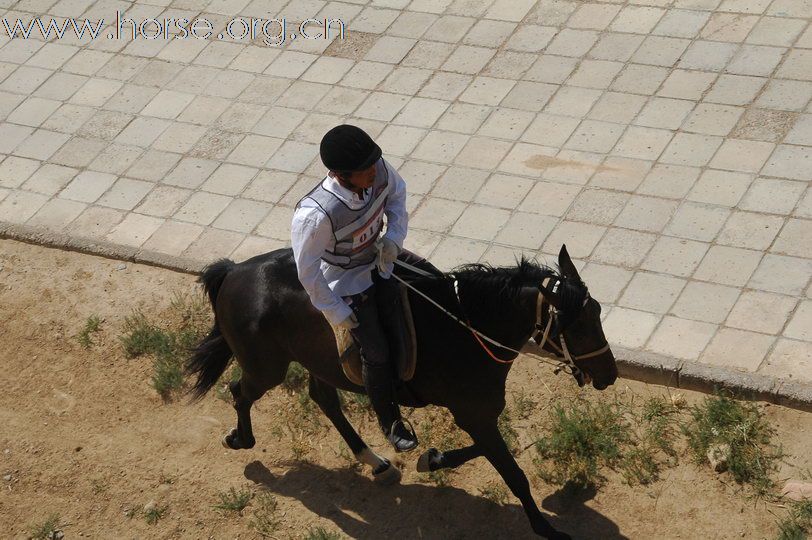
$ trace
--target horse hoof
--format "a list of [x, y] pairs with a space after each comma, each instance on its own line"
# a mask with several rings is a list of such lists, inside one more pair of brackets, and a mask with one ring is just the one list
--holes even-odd
[[233, 442], [236, 437], [237, 433], [236, 427], [235, 429], [233, 429], [222, 438], [221, 443], [225, 448], [235, 450], [240, 448], [233, 446]]
[[401, 481], [401, 473], [397, 466], [396, 466], [390, 462], [388, 467], [377, 473], [373, 472], [374, 481], [379, 484], [385, 486], [396, 484]]
[[418, 472], [424, 473], [428, 473], [432, 471], [430, 464], [434, 461], [439, 457], [440, 453], [436, 448], [430, 448], [419, 457], [416, 468]]

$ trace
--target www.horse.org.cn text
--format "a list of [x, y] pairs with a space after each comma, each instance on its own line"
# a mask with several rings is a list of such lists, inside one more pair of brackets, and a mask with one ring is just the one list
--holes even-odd
[[345, 39], [345, 25], [343, 20], [329, 18], [317, 19], [309, 18], [299, 22], [288, 21], [285, 17], [269, 19], [236, 17], [228, 21], [222, 31], [215, 32], [215, 24], [203, 17], [193, 19], [183, 18], [148, 18], [138, 21], [126, 17], [118, 10], [113, 20], [68, 18], [62, 20], [34, 18], [26, 20], [2, 18], [0, 32], [12, 39], [60, 39], [71, 36], [81, 39], [134, 40], [138, 39], [155, 40], [186, 39], [190, 38], [244, 41], [253, 41], [260, 38], [266, 46], [282, 46], [288, 41], [299, 39], [311, 40], [322, 39]]

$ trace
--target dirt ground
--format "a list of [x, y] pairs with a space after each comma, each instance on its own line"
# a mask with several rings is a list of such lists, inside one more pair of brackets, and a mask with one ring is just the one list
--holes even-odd
[[[253, 415], [257, 446], [249, 451], [228, 451], [221, 446], [220, 437], [235, 425], [236, 417], [230, 405], [212, 393], [195, 405], [182, 398], [165, 404], [150, 385], [151, 361], [144, 358], [126, 359], [119, 341], [124, 318], [137, 308], [156, 318], [165, 312], [174, 292], [195, 290], [194, 277], [157, 268], [0, 240], [0, 440], [0, 537], [28, 538], [32, 526], [57, 513], [66, 538], [253, 538], [258, 535], [251, 527], [253, 501], [241, 514], [217, 511], [218, 494], [232, 487], [271, 491], [278, 501], [276, 538], [299, 538], [311, 526], [357, 538], [533, 538], [523, 511], [512, 495], [501, 505], [480, 492], [499, 478], [483, 459], [463, 465], [443, 488], [414, 470], [416, 455], [399, 460], [403, 470], [402, 484], [385, 488], [372, 483], [368, 469], [354, 467], [336, 432], [321, 418], [319, 427], [305, 435], [289, 420], [298, 399], [282, 389], [274, 389], [255, 406]], [[520, 453], [518, 460], [531, 479], [534, 494], [556, 526], [578, 538], [719, 538], [776, 538], [776, 517], [784, 514], [776, 504], [754, 501], [726, 475], [719, 476], [681, 456], [680, 465], [666, 470], [660, 480], [648, 486], [627, 486], [616, 475], [586, 500], [564, 502], [556, 487], [544, 484], [534, 475], [533, 449]], [[534, 414], [514, 423], [521, 448], [529, 444], [537, 433], [551, 395], [575, 384], [528, 359], [521, 359], [508, 380], [510, 392], [522, 391], [537, 404]], [[782, 480], [810, 466], [812, 415], [776, 406], [764, 409], [789, 457], [778, 476]], [[360, 411], [351, 418], [370, 446], [386, 456], [392, 456], [370, 418]], [[642, 397], [667, 393], [663, 388], [620, 379], [609, 392], [630, 392]], [[74, 337], [91, 314], [104, 319], [89, 351]], [[151, 526], [136, 511], [150, 501], [168, 508], [166, 515]], [[690, 404], [703, 396], [684, 393]], [[415, 411], [412, 421], [427, 417]]]

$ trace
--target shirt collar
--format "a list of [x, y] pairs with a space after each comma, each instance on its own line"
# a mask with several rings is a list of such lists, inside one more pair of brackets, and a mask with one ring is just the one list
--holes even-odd
[[370, 189], [364, 189], [365, 197], [361, 198], [357, 193], [344, 187], [335, 179], [327, 175], [322, 182], [323, 187], [336, 195], [348, 203], [362, 205], [366, 203], [370, 193]]

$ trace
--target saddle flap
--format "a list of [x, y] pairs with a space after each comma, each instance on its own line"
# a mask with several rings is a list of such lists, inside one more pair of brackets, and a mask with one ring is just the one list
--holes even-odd
[[[406, 345], [404, 353], [395, 359], [399, 380], [408, 381], [412, 379], [416, 368], [417, 356], [416, 333], [408, 296], [408, 290], [402, 283], [398, 283], [398, 289], [401, 296], [401, 303], [405, 328]], [[360, 350], [349, 331], [340, 327], [332, 326], [336, 340], [337, 351], [343, 371], [349, 380], [355, 384], [363, 387], [363, 382]]]

